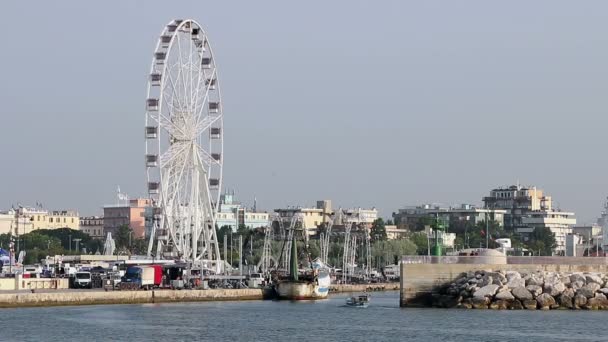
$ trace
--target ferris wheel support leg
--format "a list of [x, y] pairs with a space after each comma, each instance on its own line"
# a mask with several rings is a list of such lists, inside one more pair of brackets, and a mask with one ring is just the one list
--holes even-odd
[[157, 225], [153, 224], [149, 238], [147, 252], [147, 256], [150, 257], [152, 252], [153, 246], [154, 241], [156, 233], [156, 226]]

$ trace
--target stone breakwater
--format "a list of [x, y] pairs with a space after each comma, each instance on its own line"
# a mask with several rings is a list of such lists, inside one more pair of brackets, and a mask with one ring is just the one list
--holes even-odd
[[484, 309], [527, 309], [531, 310], [570, 309], [603, 310], [608, 309], [608, 274], [584, 272], [571, 273], [538, 271], [529, 273], [513, 271], [484, 271], [480, 270], [463, 273], [451, 283], [441, 287], [438, 292], [432, 294], [432, 305], [436, 307], [451, 308]]

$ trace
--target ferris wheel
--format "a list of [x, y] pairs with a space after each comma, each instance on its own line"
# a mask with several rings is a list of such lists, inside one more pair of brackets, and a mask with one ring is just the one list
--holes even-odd
[[223, 115], [217, 69], [207, 35], [199, 23], [191, 19], [181, 20], [175, 19], [163, 28], [154, 52], [147, 88], [145, 133], [146, 147], [145, 158], [148, 190], [153, 209], [148, 255], [152, 254], [156, 242], [156, 256], [179, 258], [188, 261], [206, 261], [220, 268], [220, 257], [216, 235], [215, 220], [222, 182], [223, 150]]

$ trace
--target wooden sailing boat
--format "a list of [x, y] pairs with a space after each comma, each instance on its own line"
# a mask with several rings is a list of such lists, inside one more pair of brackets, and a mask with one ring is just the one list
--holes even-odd
[[290, 248], [289, 275], [285, 277], [277, 279], [275, 286], [275, 290], [279, 299], [301, 300], [320, 299], [327, 298], [329, 292], [330, 278], [329, 273], [327, 269], [312, 268], [310, 271], [301, 273], [298, 268], [298, 258], [296, 234], [292, 234]]

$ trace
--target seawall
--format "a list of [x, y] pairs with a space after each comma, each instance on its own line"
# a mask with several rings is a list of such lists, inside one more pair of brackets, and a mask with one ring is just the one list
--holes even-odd
[[330, 293], [349, 292], [360, 292], [383, 291], [388, 291], [399, 290], [399, 283], [395, 282], [396, 283], [385, 283], [363, 284], [336, 284], [330, 285]]
[[[50, 290], [43, 292], [22, 292], [0, 293], [0, 308], [50, 306], [77, 305], [120, 304], [163, 303], [172, 302], [221, 301], [248, 300], [260, 300], [270, 298], [269, 293], [262, 289], [219, 289], [197, 290], [163, 290], [150, 291], [133, 291], [61, 290], [56, 291]], [[399, 290], [399, 283], [378, 283], [380, 284], [330, 285], [330, 293], [374, 291]]]
[[35, 293], [0, 293], [0, 307], [23, 307], [46, 306], [75, 305], [110, 304], [164, 303], [169, 302], [204, 301], [243, 300], [258, 300], [264, 298], [264, 294], [262, 289], [210, 289], [208, 290], [166, 290], [144, 291], [70, 291]]

